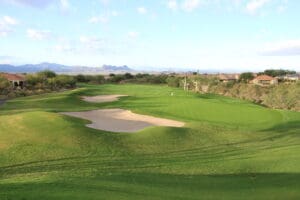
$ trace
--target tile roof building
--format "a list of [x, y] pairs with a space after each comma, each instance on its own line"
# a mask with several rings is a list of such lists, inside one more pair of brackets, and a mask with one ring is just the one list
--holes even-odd
[[0, 76], [4, 77], [6, 79], [10, 82], [11, 82], [12, 86], [15, 88], [20, 88], [22, 89], [25, 85], [26, 80], [24, 75], [18, 74], [1, 73], [0, 73]]

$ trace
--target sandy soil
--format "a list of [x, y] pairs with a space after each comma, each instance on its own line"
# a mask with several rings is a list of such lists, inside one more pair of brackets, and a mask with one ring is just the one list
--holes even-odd
[[97, 110], [82, 112], [67, 112], [61, 113], [70, 116], [86, 119], [93, 123], [87, 125], [88, 127], [100, 130], [115, 132], [136, 132], [150, 126], [160, 126], [177, 127], [181, 127], [185, 124], [182, 122], [166, 119], [132, 113], [131, 111], [120, 109], [100, 109], [102, 110]]
[[117, 101], [120, 97], [123, 97], [128, 95], [100, 95], [98, 96], [93, 96], [91, 97], [87, 96], [83, 96], [82, 98], [84, 101], [96, 103], [109, 102]]

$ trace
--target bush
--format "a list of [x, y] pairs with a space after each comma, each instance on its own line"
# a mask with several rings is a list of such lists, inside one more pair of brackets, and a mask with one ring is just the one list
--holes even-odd
[[100, 84], [105, 82], [105, 80], [104, 76], [100, 75], [84, 75], [80, 74], [74, 77], [76, 81], [76, 82], [87, 83]]
[[105, 82], [105, 80], [104, 76], [100, 75], [96, 75], [92, 77], [90, 77], [90, 80], [91, 78], [90, 83], [98, 84], [101, 84]]
[[77, 82], [80, 82], [85, 83], [90, 81], [85, 78], [87, 77], [81, 74], [77, 75], [76, 74], [75, 78]]
[[9, 92], [12, 88], [11, 84], [8, 80], [3, 77], [0, 76], [0, 94], [4, 94], [4, 95], [9, 93]]
[[56, 76], [56, 77], [52, 79], [52, 81], [55, 85], [55, 89], [70, 88], [74, 88], [76, 85], [76, 81], [74, 77], [66, 75], [60, 75]]
[[45, 79], [46, 78], [47, 79], [48, 78], [52, 78], [56, 77], [56, 73], [52, 71], [48, 70], [43, 70], [45, 71], [38, 72], [37, 75]]
[[263, 74], [268, 75], [274, 77], [279, 76], [283, 76], [289, 74], [296, 74], [296, 71], [284, 70], [280, 69], [278, 70], [268, 69], [270, 70], [266, 70], [262, 73], [259, 74]]
[[239, 82], [242, 82], [247, 83], [252, 80], [254, 79], [254, 77], [253, 73], [249, 72], [244, 72], [246, 73], [242, 73], [239, 78]]
[[43, 78], [45, 77], [41, 76], [40, 76], [36, 74], [28, 74], [30, 75], [26, 75], [26, 88], [33, 89], [40, 89], [44, 88], [45, 84], [45, 81], [48, 80]]
[[182, 79], [183, 78], [172, 76], [171, 76], [167, 78], [166, 81], [168, 85], [168, 86], [173, 87], [180, 87], [180, 83]]

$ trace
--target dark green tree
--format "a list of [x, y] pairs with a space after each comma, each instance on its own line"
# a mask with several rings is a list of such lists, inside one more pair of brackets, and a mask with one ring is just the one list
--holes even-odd
[[240, 83], [241, 82], [245, 82], [246, 83], [253, 79], [254, 77], [253, 73], [249, 72], [244, 72], [246, 73], [242, 73], [239, 78]]

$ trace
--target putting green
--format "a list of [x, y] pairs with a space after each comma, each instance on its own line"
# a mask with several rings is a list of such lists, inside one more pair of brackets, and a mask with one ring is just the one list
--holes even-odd
[[[268, 109], [248, 102], [214, 95], [199, 95], [164, 86], [138, 85], [81, 85], [80, 89], [59, 93], [54, 93], [14, 99], [8, 102], [0, 108], [0, 199], [284, 199], [300, 199], [300, 113], [294, 112]], [[181, 128], [163, 127], [155, 127], [147, 128], [137, 133], [120, 134], [90, 129], [85, 126], [88, 121], [61, 115], [59, 112], [94, 110], [102, 108], [122, 108], [136, 113], [177, 120], [185, 122], [186, 126]], [[121, 94], [128, 95], [115, 102], [99, 103], [89, 103], [81, 100], [80, 96], [95, 96], [103, 94]]]

